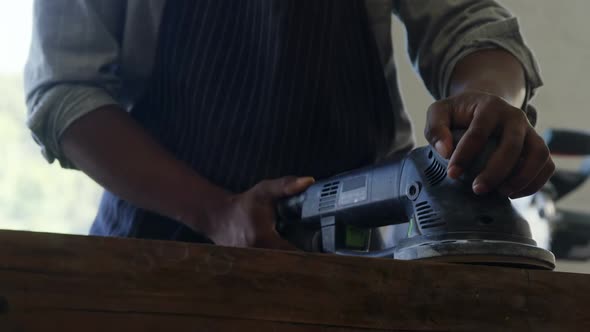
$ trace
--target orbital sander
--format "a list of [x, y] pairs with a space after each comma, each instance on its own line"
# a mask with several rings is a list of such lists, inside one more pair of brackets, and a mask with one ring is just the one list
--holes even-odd
[[[279, 202], [277, 209], [279, 217], [277, 227], [282, 236], [304, 250], [355, 256], [386, 257], [403, 260], [428, 260], [455, 263], [494, 265], [552, 270], [556, 267], [553, 253], [537, 246], [531, 235], [529, 224], [513, 207], [509, 199], [497, 193], [477, 195], [471, 189], [472, 180], [484, 166], [497, 144], [490, 142], [483, 151], [473, 167], [458, 179], [447, 177], [448, 160], [440, 156], [433, 147], [427, 146], [414, 149], [406, 155], [374, 165], [344, 173], [315, 183], [302, 193]], [[454, 132], [455, 140], [459, 140], [462, 133]]]

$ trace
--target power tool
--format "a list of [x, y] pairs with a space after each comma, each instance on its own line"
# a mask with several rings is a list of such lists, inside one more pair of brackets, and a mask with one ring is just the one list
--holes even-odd
[[[316, 182], [304, 192], [279, 202], [276, 210], [279, 216], [278, 231], [287, 239], [304, 250], [358, 256], [383, 257], [405, 260], [428, 260], [459, 263], [494, 265], [553, 270], [555, 266], [555, 257], [551, 252], [537, 246], [531, 235], [529, 224], [515, 209], [508, 198], [497, 193], [476, 195], [470, 185], [498, 144], [491, 141], [471, 168], [457, 180], [447, 176], [448, 160], [439, 155], [435, 149], [429, 146], [417, 148], [405, 155], [381, 163], [341, 174]], [[457, 142], [463, 133], [455, 132]]]

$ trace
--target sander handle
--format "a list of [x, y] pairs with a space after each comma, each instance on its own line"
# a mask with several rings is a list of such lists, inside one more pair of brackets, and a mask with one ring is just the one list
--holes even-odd
[[306, 192], [304, 192], [281, 200], [280, 200], [276, 206], [276, 214], [281, 220], [285, 221], [296, 220], [301, 217], [302, 210], [302, 206], [305, 200], [306, 196]]

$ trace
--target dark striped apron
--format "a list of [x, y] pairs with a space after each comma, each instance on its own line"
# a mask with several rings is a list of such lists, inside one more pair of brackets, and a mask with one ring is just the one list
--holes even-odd
[[[371, 33], [363, 0], [200, 0], [168, 0], [163, 16], [153, 74], [144, 97], [132, 110], [131, 114], [149, 133], [174, 155], [212, 182], [233, 192], [241, 192], [263, 179], [291, 175], [308, 175], [321, 178], [371, 163], [392, 145], [394, 137], [393, 109], [374, 37]], [[203, 241], [207, 240], [174, 221], [138, 208], [106, 191], [91, 233], [95, 234], [190, 241]]]

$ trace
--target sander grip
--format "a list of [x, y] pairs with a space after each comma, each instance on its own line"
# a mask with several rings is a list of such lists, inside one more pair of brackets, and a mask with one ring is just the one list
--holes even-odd
[[303, 202], [305, 201], [305, 197], [306, 193], [305, 192], [281, 200], [277, 203], [276, 208], [276, 214], [278, 218], [282, 221], [286, 222], [290, 221], [297, 220], [301, 217], [302, 209]]

